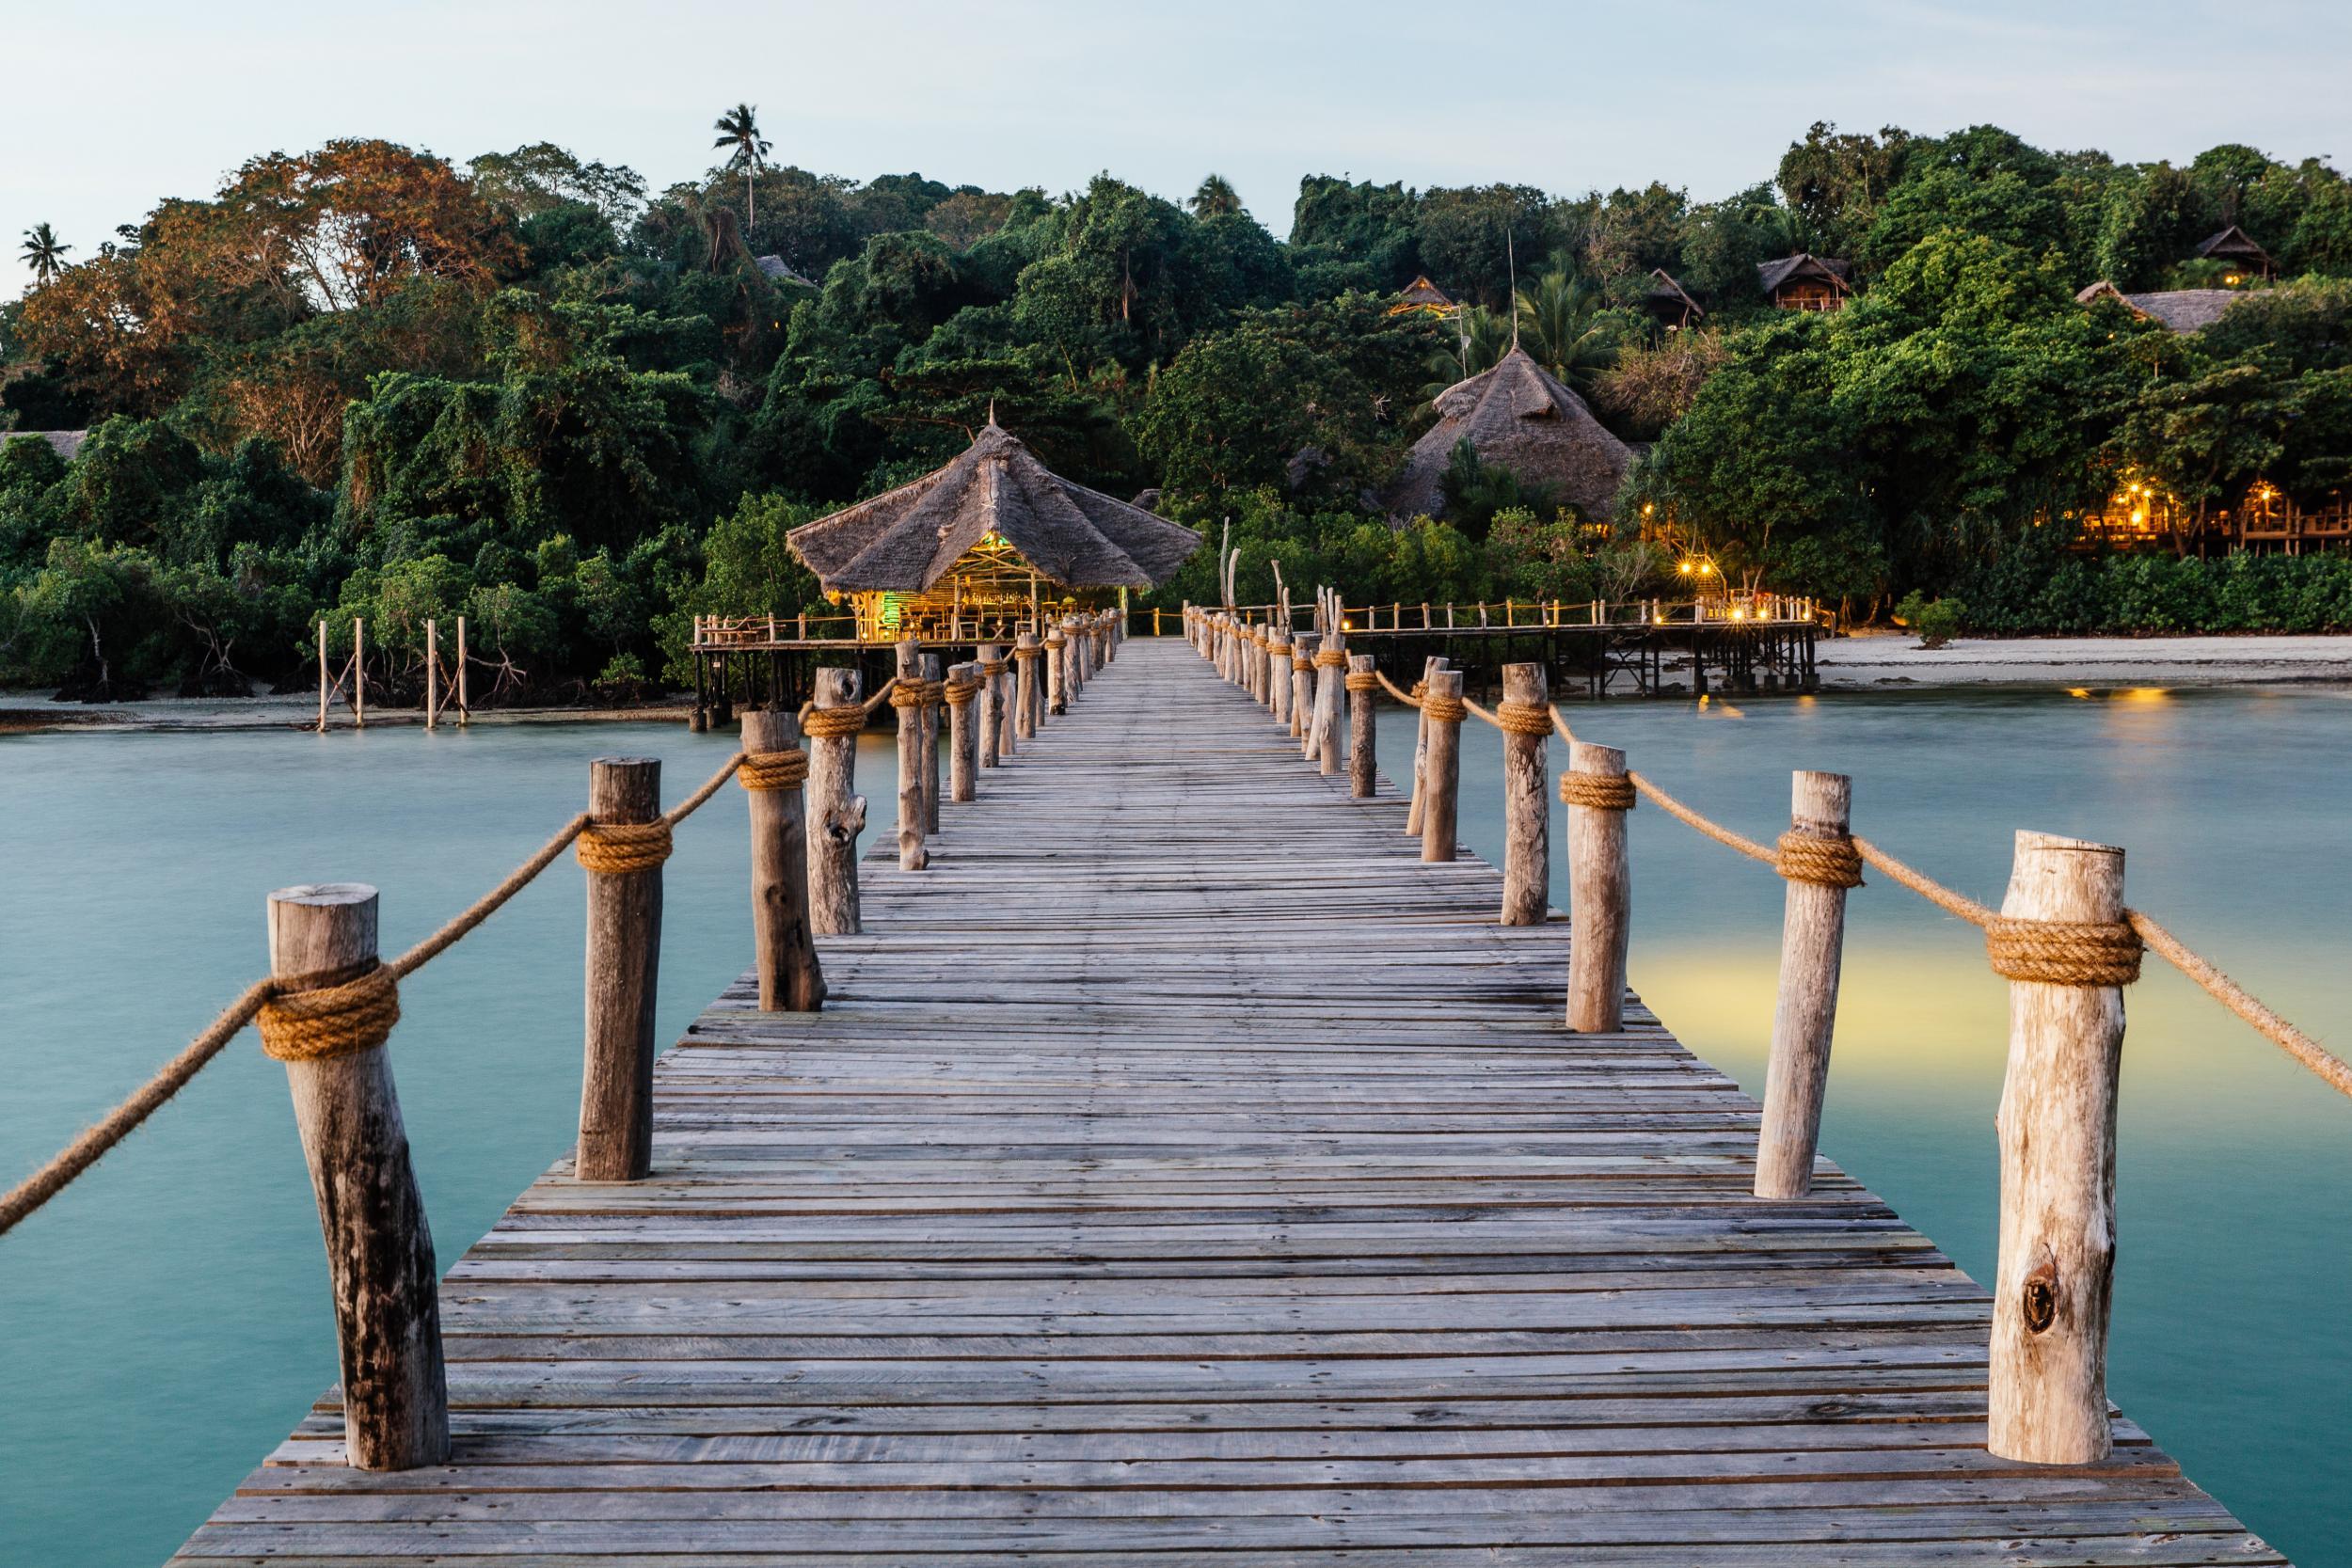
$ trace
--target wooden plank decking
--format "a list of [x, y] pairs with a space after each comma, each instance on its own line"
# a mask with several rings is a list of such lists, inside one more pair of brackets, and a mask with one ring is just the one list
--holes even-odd
[[946, 815], [930, 872], [865, 863], [867, 935], [823, 943], [834, 1001], [821, 1016], [759, 1016], [739, 985], [660, 1063], [655, 1179], [636, 1186], [580, 1186], [560, 1163], [453, 1270], [443, 1290], [457, 1462], [389, 1476], [344, 1468], [331, 1399], [249, 1478], [174, 1561], [711, 1565], [1358, 1565], [2239, 1564], [2280, 1561], [2125, 1422], [2112, 1461], [2081, 1470], [2013, 1465], [1983, 1452], [1985, 1295], [1872, 1196], [1833, 1170], [1804, 1203], [1749, 1197], [1756, 1105], [1636, 1007], [1623, 1035], [1570, 1037], [1558, 1026], [1567, 927], [1498, 927], [1499, 875], [1480, 862], [1420, 864], [1394, 797], [1356, 803], [1177, 640], [1131, 642], [1068, 716]]

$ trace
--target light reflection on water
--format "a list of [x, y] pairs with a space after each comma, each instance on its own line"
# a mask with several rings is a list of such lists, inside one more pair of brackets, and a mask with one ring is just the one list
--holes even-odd
[[[673, 800], [723, 758], [732, 737], [630, 725], [478, 729], [469, 734], [71, 736], [0, 739], [0, 1180], [24, 1170], [146, 1074], [262, 965], [262, 895], [275, 885], [345, 878], [381, 884], [388, 950], [421, 936], [580, 805], [589, 757], [627, 752], [663, 756]], [[2323, 1037], [2352, 1011], [2344, 876], [2352, 708], [2339, 690], [1921, 693], [1570, 708], [1580, 732], [1619, 746], [1694, 805], [1766, 840], [1784, 824], [1792, 767], [1853, 773], [1858, 829], [1954, 886], [1996, 900], [2019, 826], [2125, 844], [2131, 897]], [[246, 1038], [106, 1164], [0, 1248], [0, 1535], [24, 1560], [141, 1565], [167, 1556], [333, 1379], [332, 1336], [315, 1222], [280, 1073]], [[2339, 1227], [2352, 1176], [2352, 1109], [2159, 964], [2129, 996], [2113, 1393], [2205, 1485], [2307, 1568], [2352, 1565], [2342, 1524], [2352, 1468], [2352, 1261]], [[1980, 1278], [1990, 1278], [2005, 1000], [1974, 933], [1880, 878], [1854, 896], [1824, 1148]], [[569, 1142], [579, 1077], [580, 877], [569, 860], [406, 990], [395, 1062], [444, 1266]], [[1635, 812], [1634, 985], [1693, 1050], [1761, 1092], [1782, 896], [1778, 880], [1648, 809]], [[741, 791], [726, 789], [679, 836], [666, 899], [661, 1037], [670, 1039], [747, 961]], [[1498, 857], [1498, 736], [1466, 727], [1464, 837]], [[891, 828], [890, 748], [869, 736], [860, 758], [873, 832]], [[1405, 772], [1411, 736], [1392, 709], [1380, 751], [1392, 778]]]

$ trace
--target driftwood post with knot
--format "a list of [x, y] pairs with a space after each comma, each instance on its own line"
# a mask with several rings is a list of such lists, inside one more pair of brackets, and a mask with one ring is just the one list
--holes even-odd
[[1630, 914], [1631, 882], [1626, 816], [1635, 799], [1622, 750], [1572, 740], [1560, 791], [1567, 811], [1571, 930], [1565, 1023], [1571, 1031], [1607, 1033], [1622, 1029]]
[[[373, 1007], [322, 1019], [306, 1015], [299, 991], [262, 1009], [263, 1049], [285, 1062], [298, 1132], [317, 1201], [334, 1299], [348, 1463], [359, 1469], [402, 1470], [446, 1463], [451, 1452], [434, 1250], [384, 1043], [398, 1008], [389, 985]], [[268, 897], [268, 933], [272, 975], [280, 982], [312, 981], [311, 990], [378, 974], [377, 893], [359, 883], [283, 888]]]
[[865, 826], [866, 801], [854, 793], [855, 752], [866, 714], [860, 701], [861, 675], [855, 669], [821, 669], [815, 675], [815, 705], [804, 721], [810, 757], [806, 809], [810, 908], [813, 929], [818, 935], [851, 935], [861, 931], [856, 838]]
[[1017, 635], [1014, 652], [1016, 688], [1014, 706], [1014, 733], [1020, 739], [1033, 739], [1037, 734], [1039, 688], [1038, 664], [1041, 653], [1040, 640], [1034, 632], [1025, 631]]
[[1497, 712], [1502, 730], [1502, 775], [1505, 833], [1501, 923], [1507, 926], [1540, 925], [1549, 917], [1549, 778], [1546, 760], [1551, 723], [1544, 665], [1526, 662], [1507, 664], [1502, 669], [1503, 699]]
[[1428, 728], [1422, 782], [1422, 862], [1443, 863], [1455, 860], [1459, 774], [1459, 728], [1468, 712], [1461, 700], [1465, 673], [1441, 668], [1428, 673], [1422, 712]]
[[986, 643], [977, 647], [977, 673], [982, 683], [976, 700], [977, 706], [977, 763], [980, 768], [993, 768], [999, 766], [1001, 751], [1001, 719], [1000, 688], [1005, 651], [1003, 644]]
[[1046, 714], [1054, 716], [1064, 715], [1067, 710], [1064, 659], [1067, 639], [1062, 629], [1057, 625], [1048, 631], [1043, 642], [1043, 658], [1045, 684], [1044, 701]]
[[976, 663], [968, 661], [950, 666], [942, 692], [949, 712], [949, 798], [959, 803], [976, 800], [977, 746], [975, 710], [981, 687]]
[[1311, 731], [1315, 696], [1315, 673], [1313, 661], [1320, 641], [1320, 634], [1312, 631], [1294, 633], [1293, 642], [1291, 710], [1289, 727], [1291, 736], [1301, 741], [1302, 756], [1311, 755], [1304, 743]]
[[1851, 782], [1846, 775], [1800, 769], [1793, 775], [1791, 827], [1781, 842], [1778, 864], [1786, 882], [1784, 930], [1774, 1022], [1756, 1159], [1755, 1196], [1764, 1198], [1797, 1198], [1809, 1194], [1831, 1056], [1840, 974], [1847, 890], [1860, 883], [1860, 862], [1850, 836]]
[[1375, 745], [1378, 682], [1374, 656], [1350, 655], [1344, 682], [1349, 703], [1349, 770], [1351, 797], [1367, 800], [1375, 794], [1377, 774]]
[[1065, 645], [1063, 653], [1066, 701], [1074, 701], [1082, 692], [1085, 681], [1081, 652], [1083, 641], [1075, 616], [1066, 618], [1063, 624]]
[[1278, 621], [1269, 636], [1267, 705], [1272, 719], [1288, 728], [1291, 721], [1293, 686], [1293, 651], [1288, 633]]
[[897, 722], [898, 809], [897, 825], [900, 870], [924, 870], [929, 863], [924, 842], [928, 831], [923, 769], [925, 750], [922, 728], [927, 712], [922, 681], [922, 657], [917, 642], [910, 638], [896, 644], [896, 683], [890, 698]]
[[942, 660], [938, 654], [923, 654], [920, 664], [925, 700], [918, 723], [922, 745], [921, 775], [923, 783], [925, 832], [928, 837], [939, 832], [940, 795], [939, 741], [940, 710], [943, 705]]
[[820, 1010], [828, 990], [814, 944], [809, 902], [809, 848], [805, 819], [805, 782], [808, 767], [796, 715], [785, 710], [747, 711], [742, 718], [741, 742], [746, 760], [739, 775], [749, 796], [755, 968], [761, 1009], [807, 1012]]
[[1308, 743], [1307, 757], [1316, 763], [1320, 773], [1327, 775], [1337, 773], [1340, 764], [1339, 734], [1343, 704], [1343, 673], [1347, 666], [1344, 634], [1335, 630], [1327, 635], [1315, 655], [1316, 692], [1313, 733]]
[[[585, 1053], [575, 1169], [578, 1180], [605, 1182], [640, 1180], [651, 1172], [652, 1085], [663, 883], [661, 861], [668, 854], [668, 828], [660, 822], [660, 762], [650, 758], [603, 758], [592, 762], [589, 822], [575, 848], [586, 873]], [[648, 830], [634, 835], [619, 830]]]
[[[1426, 768], [1428, 721], [1417, 713], [1416, 734], [1406, 830], [1408, 836], [1420, 837], [1425, 799], [1423, 784]], [[1430, 675], [1446, 667], [1447, 659], [1438, 656], [1425, 657], [1422, 676], [1414, 690], [1425, 692]]]
[[2010, 981], [2010, 1048], [1997, 1122], [2001, 1174], [1997, 1274], [1990, 1350], [1988, 1449], [1997, 1457], [2032, 1463], [2078, 1465], [2105, 1458], [2112, 1443], [2104, 1380], [2115, 1243], [2115, 1143], [2120, 1058], [2125, 1021], [2121, 986], [2137, 975], [2139, 939], [2124, 922], [2122, 849], [2039, 832], [2019, 832], [2002, 914], [1986, 930], [1994, 968]]

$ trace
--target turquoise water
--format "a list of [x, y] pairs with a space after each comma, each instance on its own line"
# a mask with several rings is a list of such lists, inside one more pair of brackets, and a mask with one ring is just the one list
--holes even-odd
[[[263, 895], [289, 882], [352, 879], [380, 885], [388, 951], [422, 936], [580, 806], [592, 756], [659, 754], [673, 800], [723, 760], [733, 740], [663, 724], [365, 733], [30, 736], [0, 739], [0, 1176], [12, 1180], [151, 1070], [263, 965]], [[2311, 689], [2283, 693], [1915, 694], [1572, 709], [1583, 731], [1755, 837], [1785, 823], [1788, 768], [1804, 765], [1855, 774], [1857, 828], [1958, 887], [1996, 898], [2015, 827], [2079, 833], [2128, 846], [2130, 895], [2323, 1037], [2352, 1014], [2352, 889], [2344, 875], [2352, 697]], [[169, 1553], [334, 1379], [332, 1330], [313, 1210], [279, 1070], [245, 1037], [111, 1158], [0, 1246], [0, 1560], [150, 1565]], [[2132, 996], [2122, 1121], [2114, 1396], [2247, 1522], [2310, 1568], [2352, 1568], [2352, 1258], [2339, 1223], [2352, 1186], [2352, 1109], [2172, 974], [2154, 966]], [[1981, 1278], [1990, 1278], [2005, 1000], [1974, 935], [1898, 888], [1855, 894], [1824, 1148]], [[405, 989], [394, 1068], [444, 1266], [570, 1141], [577, 1117], [580, 876], [569, 859]], [[1633, 983], [1692, 1047], [1759, 1092], [1770, 1024], [1781, 884], [1652, 810], [1633, 816], [1637, 883]], [[742, 792], [727, 788], [681, 832], [667, 881], [661, 1034], [670, 1038], [748, 962]], [[1495, 735], [1467, 728], [1464, 834], [1485, 855], [1500, 855]], [[861, 750], [873, 832], [891, 826], [890, 750], [878, 736]], [[1410, 731], [1386, 723], [1381, 752], [1392, 776], [1404, 771]]]

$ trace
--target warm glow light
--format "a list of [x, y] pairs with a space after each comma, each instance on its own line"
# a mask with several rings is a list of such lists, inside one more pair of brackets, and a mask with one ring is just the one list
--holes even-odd
[[1678, 564], [1678, 571], [1684, 575], [1689, 575], [1692, 570], [1692, 563], [1685, 560]]
[[1699, 568], [1700, 576], [1712, 576], [1714, 568], [1711, 562], [1702, 562]]

